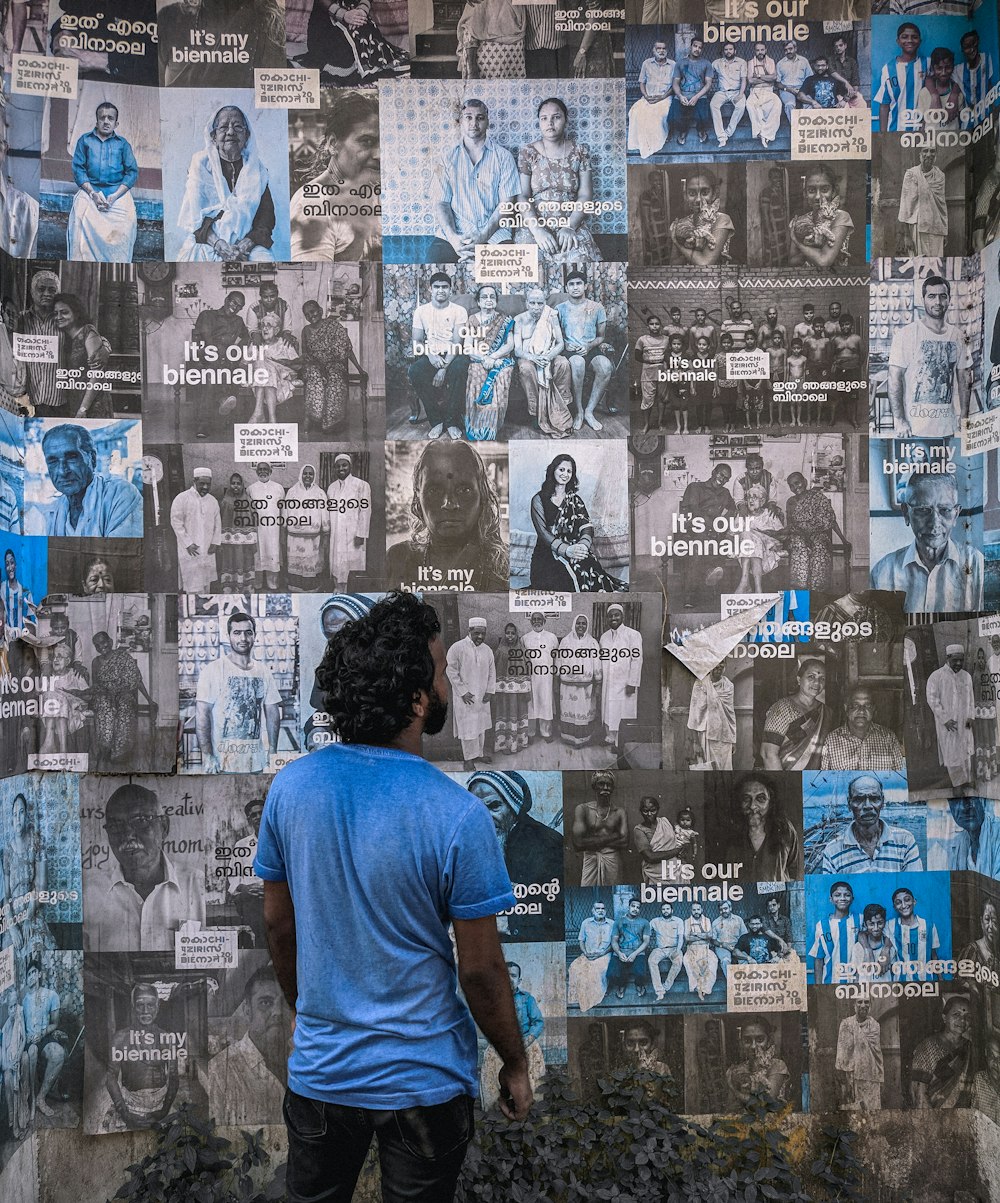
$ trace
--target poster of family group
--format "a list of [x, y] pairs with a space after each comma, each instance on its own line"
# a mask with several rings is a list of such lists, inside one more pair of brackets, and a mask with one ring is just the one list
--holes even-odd
[[[338, 742], [315, 673], [329, 637], [395, 591], [419, 592], [439, 613], [453, 706], [424, 755], [489, 809], [518, 904], [497, 918], [537, 1096], [557, 1065], [588, 1100], [616, 1068], [652, 1070], [684, 1113], [739, 1113], [757, 1090], [818, 1114], [974, 1107], [1000, 1124], [1000, 40], [994, 0], [632, 0], [560, 5], [503, 0], [1, 0], [0, 37], [0, 1195], [42, 1128], [78, 1128], [90, 1136], [146, 1129], [182, 1103], [233, 1126], [280, 1125], [291, 1020], [270, 965], [254, 849], [273, 774]], [[496, 1057], [481, 1038], [480, 1104], [497, 1103]]]

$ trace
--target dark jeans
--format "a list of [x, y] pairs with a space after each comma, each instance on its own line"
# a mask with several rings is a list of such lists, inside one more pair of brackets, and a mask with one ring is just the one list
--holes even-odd
[[464, 355], [456, 355], [447, 366], [442, 387], [435, 387], [432, 382], [437, 370], [423, 354], [412, 362], [408, 370], [408, 377], [415, 392], [422, 403], [432, 427], [439, 424], [464, 430], [465, 395], [470, 359]]
[[355, 1186], [374, 1134], [377, 1140], [382, 1182], [382, 1203], [451, 1203], [474, 1126], [473, 1099], [463, 1094], [439, 1105], [398, 1110], [374, 1110], [336, 1105], [306, 1098], [288, 1089], [285, 1094], [283, 1112], [288, 1134], [287, 1203], [351, 1203]]
[[629, 963], [622, 962], [618, 957], [612, 954], [607, 979], [609, 987], [619, 988], [627, 986], [630, 976], [637, 987], [647, 985], [649, 981], [647, 967], [646, 954], [639, 954], [634, 961]]
[[677, 100], [671, 105], [670, 114], [671, 121], [678, 136], [687, 136], [693, 119], [699, 134], [707, 134], [711, 126], [711, 113], [709, 100], [707, 96], [703, 96], [692, 106], [684, 106]]

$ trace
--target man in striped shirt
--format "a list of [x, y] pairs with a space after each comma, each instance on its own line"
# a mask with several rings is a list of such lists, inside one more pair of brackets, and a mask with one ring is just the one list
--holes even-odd
[[503, 205], [516, 201], [520, 187], [520, 179], [513, 155], [489, 134], [489, 112], [483, 100], [471, 98], [464, 101], [459, 118], [461, 136], [456, 146], [446, 152], [434, 171], [431, 192], [438, 231], [429, 251], [428, 263], [448, 263], [473, 259], [476, 244], [508, 242], [512, 239], [511, 229], [500, 225]]
[[901, 132], [921, 129], [921, 116], [917, 108], [917, 100], [925, 75], [929, 70], [927, 58], [918, 54], [922, 36], [917, 25], [912, 22], [904, 22], [898, 27], [896, 39], [900, 54], [882, 67], [878, 89], [873, 98], [873, 106], [878, 104], [878, 129], [882, 132]]
[[566, 63], [565, 49], [567, 44], [567, 34], [556, 29], [555, 5], [545, 4], [529, 4], [525, 6], [526, 30], [524, 53], [527, 78], [559, 78], [571, 75], [572, 62]]
[[848, 806], [854, 819], [824, 847], [820, 872], [850, 875], [854, 873], [923, 871], [923, 864], [915, 839], [907, 829], [887, 825], [880, 817], [884, 804], [883, 785], [875, 774], [865, 773], [853, 778], [848, 785]]
[[[35, 273], [30, 284], [31, 305], [20, 314], [17, 329], [18, 333], [30, 335], [58, 336], [59, 330], [54, 319], [54, 301], [60, 286], [58, 277], [53, 271], [44, 270]], [[68, 405], [60, 401], [56, 381], [57, 363], [48, 361], [44, 362], [26, 362], [28, 396], [37, 416], [42, 417], [63, 416], [68, 413]]]

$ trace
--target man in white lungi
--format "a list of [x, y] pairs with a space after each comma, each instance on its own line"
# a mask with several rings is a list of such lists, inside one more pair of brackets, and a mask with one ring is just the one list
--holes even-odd
[[934, 715], [940, 763], [947, 771], [953, 787], [964, 786], [972, 781], [973, 733], [973, 720], [975, 705], [972, 678], [963, 666], [965, 652], [962, 644], [954, 643], [946, 646], [946, 664], [929, 675], [926, 686], [926, 700]]
[[73, 156], [73, 175], [78, 188], [68, 220], [67, 237], [68, 259], [78, 261], [131, 263], [137, 234], [137, 217], [132, 192], [138, 178], [138, 166], [131, 145], [115, 131], [120, 117], [117, 107], [106, 100], [97, 107], [95, 128], [78, 138]]
[[531, 630], [522, 637], [523, 646], [532, 653], [537, 652], [528, 662], [531, 668], [531, 696], [529, 706], [529, 723], [537, 723], [537, 733], [547, 741], [552, 741], [555, 737], [552, 731], [554, 683], [551, 671], [554, 651], [558, 646], [558, 639], [552, 632], [545, 629], [546, 618], [542, 612], [535, 612], [530, 617]]
[[366, 568], [366, 545], [369, 534], [371, 511], [371, 490], [368, 482], [352, 475], [352, 459], [348, 453], [340, 453], [334, 458], [335, 475], [327, 490], [328, 512], [330, 523], [330, 569], [335, 591], [347, 591], [349, 575], [353, 572], [364, 572]]
[[492, 758], [485, 754], [485, 734], [492, 726], [490, 699], [497, 689], [493, 650], [484, 642], [487, 628], [486, 619], [474, 617], [468, 621], [468, 635], [451, 646], [447, 654], [447, 674], [453, 689], [454, 733], [461, 741], [465, 771], [474, 771], [476, 760], [491, 764]]
[[839, 1026], [836, 1052], [835, 1069], [840, 1077], [844, 1107], [849, 1110], [878, 1111], [882, 1110], [881, 1085], [884, 1080], [884, 1061], [880, 1040], [881, 1032], [879, 1023], [870, 1013], [870, 1002], [867, 998], [854, 1001], [854, 1014], [843, 1019]]
[[171, 506], [170, 523], [176, 537], [181, 592], [189, 593], [208, 593], [217, 577], [216, 549], [222, 542], [220, 504], [210, 492], [212, 473], [207, 467], [196, 467], [193, 472], [193, 486], [177, 495]]
[[568, 973], [568, 1003], [577, 1005], [581, 1012], [586, 1012], [603, 1001], [607, 988], [607, 976], [611, 958], [611, 943], [615, 925], [607, 915], [606, 903], [598, 900], [593, 903], [591, 916], [583, 920], [578, 935], [580, 955], [570, 963]]
[[[621, 721], [635, 719], [637, 715], [637, 692], [640, 681], [643, 661], [641, 636], [637, 630], [624, 625], [624, 608], [616, 603], [609, 606], [607, 612], [609, 627], [602, 635], [599, 641], [603, 661], [602, 720], [606, 728], [606, 743], [614, 748], [618, 746]], [[605, 659], [605, 649], [609, 655]]]
[[268, 462], [260, 462], [256, 468], [258, 480], [248, 487], [247, 492], [252, 501], [257, 524], [258, 545], [255, 569], [265, 579], [261, 583], [271, 590], [277, 589], [281, 567], [281, 503], [285, 496], [285, 489], [279, 484], [271, 480], [272, 468]]

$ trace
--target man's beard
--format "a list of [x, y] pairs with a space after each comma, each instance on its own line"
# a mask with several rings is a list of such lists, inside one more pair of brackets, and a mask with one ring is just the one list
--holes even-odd
[[428, 711], [424, 725], [424, 734], [432, 736], [441, 732], [445, 724], [448, 714], [448, 703], [443, 701], [435, 695], [431, 694], [429, 701]]

